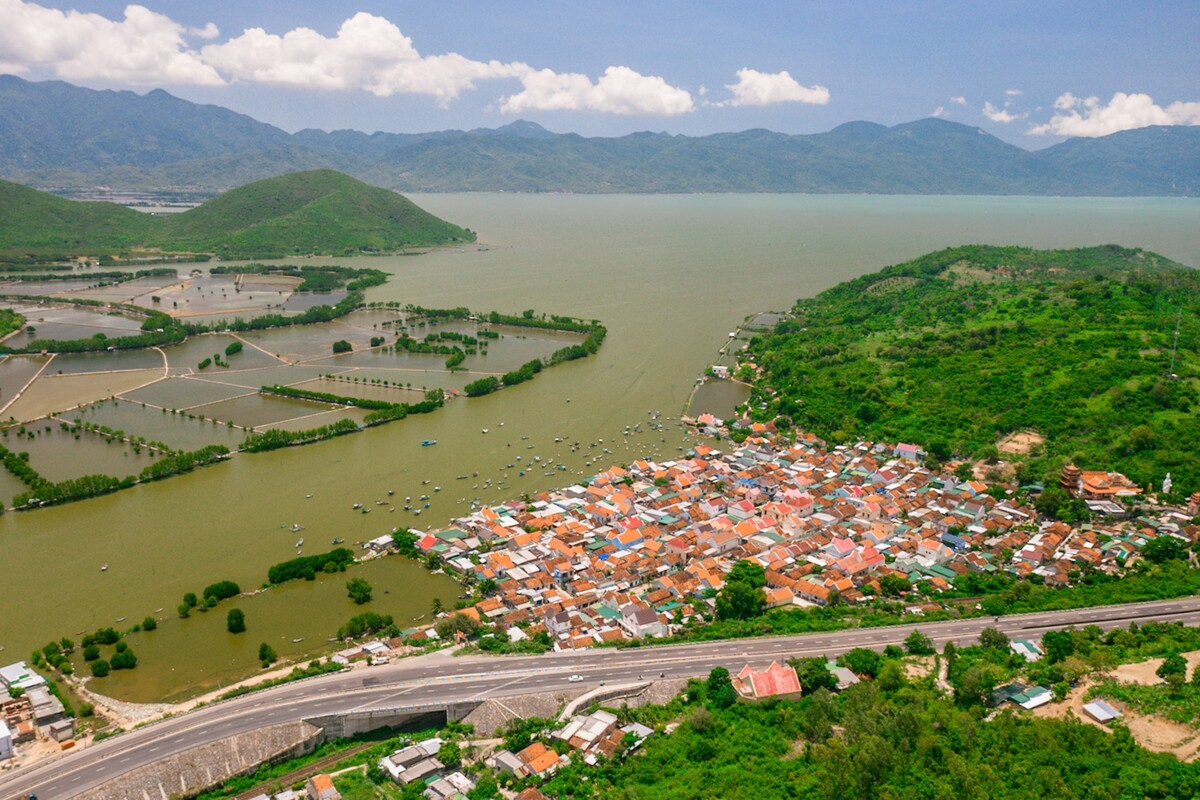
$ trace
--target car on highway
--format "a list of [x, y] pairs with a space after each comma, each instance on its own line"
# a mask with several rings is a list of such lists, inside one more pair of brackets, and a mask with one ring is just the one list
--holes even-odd
[[584, 680], [582, 675], [577, 674], [573, 674], [568, 677], [568, 681], [573, 683], [576, 682], [581, 682]]

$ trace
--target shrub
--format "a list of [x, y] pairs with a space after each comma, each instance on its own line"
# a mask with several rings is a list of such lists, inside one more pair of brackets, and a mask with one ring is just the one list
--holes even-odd
[[203, 595], [205, 599], [214, 598], [218, 601], [230, 598], [240, 594], [240, 587], [235, 583], [231, 581], [225, 580], [207, 586], [203, 591]]
[[137, 666], [138, 660], [136, 656], [131, 649], [126, 649], [114, 654], [110, 660], [110, 665], [113, 670], [133, 669]]

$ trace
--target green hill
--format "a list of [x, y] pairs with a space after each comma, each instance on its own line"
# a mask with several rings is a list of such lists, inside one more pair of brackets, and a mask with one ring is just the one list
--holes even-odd
[[[1200, 273], [1149, 252], [1109, 246], [1064, 251], [1040, 251], [1011, 247], [960, 247], [937, 252], [842, 284], [796, 305], [793, 316], [769, 334], [753, 338], [747, 358], [761, 367], [751, 406], [761, 418], [786, 415], [798, 426], [839, 442], [856, 436], [921, 443], [938, 460], [954, 456], [994, 457], [1000, 436], [1031, 428], [1047, 439], [1019, 464], [1018, 476], [1026, 480], [1054, 476], [1067, 460], [1083, 468], [1120, 470], [1144, 486], [1172, 472], [1177, 492], [1200, 490]], [[1173, 368], [1171, 362], [1177, 319], [1180, 333]]]
[[156, 220], [152, 217], [112, 203], [74, 201], [4, 181], [0, 181], [0, 259], [14, 261], [42, 260], [68, 257], [78, 254], [94, 254], [114, 252], [139, 245], [153, 235]]
[[0, 260], [24, 261], [160, 249], [165, 252], [211, 252], [224, 257], [266, 257], [301, 253], [348, 254], [364, 251], [386, 251], [475, 239], [473, 233], [429, 214], [404, 197], [331, 170], [315, 170], [266, 179], [231, 190], [189, 211], [174, 215], [152, 216], [109, 203], [72, 201], [0, 180]]

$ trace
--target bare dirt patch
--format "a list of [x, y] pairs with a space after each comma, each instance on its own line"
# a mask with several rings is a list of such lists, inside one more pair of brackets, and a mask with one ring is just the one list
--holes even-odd
[[917, 680], [933, 674], [935, 663], [935, 656], [911, 656], [905, 658], [903, 662], [906, 676], [910, 680]]
[[[1200, 753], [1200, 731], [1186, 725], [1162, 718], [1156, 715], [1139, 713], [1109, 698], [1109, 703], [1123, 711], [1120, 721], [1128, 727], [1133, 738], [1142, 746], [1152, 751], [1171, 753], [1182, 761], [1189, 762], [1195, 760]], [[1088, 691], [1096, 682], [1089, 677], [1071, 691], [1063, 702], [1046, 705], [1033, 710], [1034, 716], [1049, 718], [1074, 718], [1104, 730], [1111, 730], [1087, 716], [1082, 710]], [[1152, 685], [1161, 681], [1154, 673], [1163, 659], [1150, 659], [1141, 663], [1120, 665], [1111, 671], [1110, 676], [1122, 682]], [[1200, 662], [1200, 651], [1185, 654], [1191, 670]]]
[[997, 459], [985, 459], [972, 463], [972, 475], [974, 479], [992, 484], [1012, 481], [1015, 477], [1015, 468], [1010, 462]]
[[1010, 434], [1000, 439], [996, 448], [1002, 453], [1013, 455], [1025, 455], [1034, 447], [1044, 443], [1044, 437], [1031, 429]]
[[[1141, 662], [1119, 665], [1111, 670], [1111, 676], [1119, 682], [1146, 685], [1158, 685], [1162, 680], [1157, 676], [1156, 671], [1163, 662], [1163, 658], [1152, 658]], [[1193, 671], [1200, 663], [1200, 650], [1181, 654], [1188, 663], [1188, 672], [1189, 678]]]

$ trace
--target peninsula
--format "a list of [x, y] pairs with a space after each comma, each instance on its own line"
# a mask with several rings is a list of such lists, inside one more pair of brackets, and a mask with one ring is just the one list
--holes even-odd
[[21, 264], [86, 259], [107, 263], [130, 258], [143, 260], [182, 255], [193, 261], [197, 255], [230, 258], [263, 258], [315, 254], [343, 256], [474, 241], [475, 233], [432, 216], [398, 193], [372, 186], [333, 170], [319, 169], [260, 180], [223, 193], [190, 210], [175, 214], [151, 215], [111, 203], [74, 201], [0, 180], [0, 264]]

